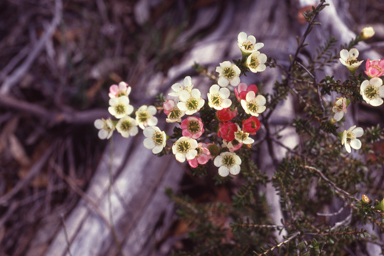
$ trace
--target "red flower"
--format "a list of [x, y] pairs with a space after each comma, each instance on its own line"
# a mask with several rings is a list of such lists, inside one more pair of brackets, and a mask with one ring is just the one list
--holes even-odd
[[229, 141], [233, 141], [235, 137], [235, 133], [238, 129], [236, 124], [229, 122], [227, 123], [220, 123], [219, 126], [218, 136], [229, 142]]
[[232, 120], [237, 114], [237, 109], [236, 107], [234, 111], [229, 110], [231, 109], [229, 108], [224, 108], [221, 110], [217, 111], [216, 116], [217, 114], [218, 119], [222, 122], [226, 122]]
[[246, 96], [248, 92], [253, 91], [254, 91], [256, 96], [257, 92], [257, 86], [253, 84], [248, 86], [244, 83], [240, 83], [237, 88], [238, 89], [234, 88], [236, 96], [238, 100], [238, 101], [245, 100], [246, 100]]
[[247, 119], [242, 122], [243, 126], [243, 131], [244, 131], [252, 135], [255, 135], [257, 130], [259, 130], [260, 126], [261, 126], [259, 121], [257, 117], [253, 116]]

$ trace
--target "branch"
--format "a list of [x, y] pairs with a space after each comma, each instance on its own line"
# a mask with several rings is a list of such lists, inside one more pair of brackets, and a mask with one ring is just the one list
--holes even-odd
[[8, 94], [10, 88], [20, 81], [28, 70], [36, 58], [40, 53], [45, 45], [48, 39], [51, 38], [56, 29], [56, 28], [61, 20], [62, 16], [62, 0], [55, 0], [55, 12], [54, 17], [50, 25], [47, 29], [25, 61], [18, 69], [13, 72], [11, 76], [6, 79], [3, 83], [0, 89], [0, 94]]
[[286, 240], [272, 247], [263, 253], [262, 254], [258, 254], [258, 256], [266, 255], [267, 253], [271, 252], [277, 248], [281, 247], [283, 245], [288, 243], [295, 238], [300, 234], [300, 232], [296, 232], [295, 234], [290, 237]]
[[64, 122], [68, 123], [81, 124], [92, 123], [95, 119], [109, 116], [108, 111], [103, 109], [97, 109], [79, 112], [75, 111], [59, 112], [52, 112], [45, 109], [37, 105], [20, 100], [17, 99], [8, 95], [4, 95], [0, 94], [0, 106], [8, 107], [37, 116], [50, 122], [51, 125], [58, 124]]

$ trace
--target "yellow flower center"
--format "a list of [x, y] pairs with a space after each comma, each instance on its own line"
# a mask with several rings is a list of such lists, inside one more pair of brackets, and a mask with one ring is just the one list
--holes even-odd
[[120, 126], [121, 128], [121, 130], [125, 131], [129, 131], [131, 129], [132, 125], [130, 121], [126, 120], [127, 121], [123, 121]]
[[248, 105], [247, 106], [250, 112], [255, 113], [257, 113], [258, 107], [258, 105], [254, 102], [248, 102]]
[[222, 102], [222, 100], [218, 94], [215, 94], [211, 96], [211, 101], [214, 106], [220, 106]]
[[199, 103], [197, 99], [196, 98], [192, 98], [192, 97], [188, 99], [186, 103], [186, 106], [188, 110], [192, 111], [197, 109]]
[[228, 167], [230, 167], [234, 165], [235, 163], [235, 161], [232, 155], [227, 155], [223, 157], [223, 164]]
[[140, 123], [143, 123], [147, 121], [149, 117], [147, 112], [145, 111], [141, 111], [143, 112], [139, 112], [138, 115], [138, 119]]
[[182, 153], [186, 153], [190, 150], [191, 146], [191, 144], [187, 141], [182, 141], [178, 143], [177, 148], [178, 152]]
[[364, 92], [366, 97], [371, 100], [377, 97], [378, 93], [378, 91], [376, 87], [372, 85], [371, 85], [367, 87]]
[[194, 134], [200, 131], [201, 129], [199, 122], [197, 121], [192, 120], [192, 121], [189, 122], [187, 126], [188, 131], [192, 133], [193, 134]]
[[224, 77], [230, 80], [231, 78], [232, 80], [235, 76], [235, 72], [233, 68], [231, 67], [228, 67], [224, 68]]
[[162, 145], [164, 141], [164, 140], [162, 132], [156, 132], [153, 136], [152, 138], [155, 144], [158, 145]]
[[115, 106], [115, 112], [118, 114], [124, 114], [125, 112], [125, 105], [121, 104], [119, 104]]

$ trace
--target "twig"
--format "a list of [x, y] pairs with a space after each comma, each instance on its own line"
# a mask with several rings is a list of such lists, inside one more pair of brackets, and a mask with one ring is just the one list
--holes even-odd
[[320, 90], [320, 86], [319, 86], [315, 77], [305, 66], [298, 62], [296, 63], [307, 72], [312, 78], [314, 82], [314, 86], [317, 87], [317, 91], [320, 104], [323, 111], [323, 115], [325, 115], [325, 107], [324, 107], [322, 98]]
[[360, 201], [354, 197], [350, 194], [344, 190], [340, 188], [333, 182], [328, 179], [321, 171], [314, 167], [309, 166], [305, 166], [304, 168], [312, 170], [316, 172], [330, 185], [334, 188], [336, 192], [340, 194], [344, 197], [345, 196], [355, 201]]
[[36, 163], [32, 166], [27, 175], [14, 186], [7, 194], [3, 195], [0, 199], [0, 205], [4, 205], [4, 206], [8, 205], [10, 199], [23, 188], [27, 185], [29, 181], [39, 173], [46, 162], [53, 149], [56, 145], [56, 143], [52, 143], [51, 145], [44, 153]]
[[11, 59], [7, 65], [1, 70], [0, 75], [0, 81], [1, 81], [6, 77], [8, 73], [12, 71], [12, 70], [19, 62], [21, 60], [27, 55], [30, 49], [30, 47], [31, 46], [27, 45], [15, 56]]
[[238, 226], [252, 228], [272, 228], [270, 229], [284, 228], [284, 226], [276, 225], [271, 225], [255, 224], [252, 223], [248, 224], [245, 223], [241, 224], [233, 224], [234, 226]]
[[119, 254], [123, 256], [122, 247], [120, 242], [117, 236], [116, 231], [114, 226], [112, 210], [111, 193], [112, 186], [113, 182], [112, 165], [113, 161], [113, 136], [110, 141], [110, 156], [109, 171], [109, 175], [108, 194], [108, 203], [109, 219], [111, 226], [111, 231], [115, 242], [118, 248]]
[[66, 226], [64, 219], [64, 218], [63, 214], [59, 215], [61, 216], [62, 226], [63, 224], [64, 233], [67, 245], [67, 250], [69, 255], [72, 256], [72, 254], [70, 250], [70, 243], [68, 237]]
[[296, 232], [295, 234], [290, 237], [286, 240], [272, 247], [263, 253], [262, 254], [258, 254], [258, 256], [266, 255], [267, 253], [271, 252], [277, 248], [281, 247], [283, 245], [288, 243], [295, 238], [300, 234], [300, 232]]
[[317, 213], [318, 216], [335, 216], [341, 213], [348, 204], [346, 202], [337, 212], [326, 214], [328, 213]]
[[108, 220], [99, 207], [97, 203], [93, 201], [90, 197], [77, 186], [74, 181], [64, 174], [60, 166], [59, 166], [51, 160], [50, 163], [51, 167], [55, 170], [58, 176], [68, 183], [68, 184], [72, 189], [75, 192], [91, 205], [94, 209], [99, 215], [105, 223], [109, 229], [111, 229], [111, 225]]
[[332, 231], [339, 227], [344, 225], [349, 224], [352, 218], [352, 213], [353, 213], [352, 209], [350, 209], [350, 213], [343, 221], [337, 222], [336, 222], [334, 227], [331, 228]]
[[100, 109], [95, 109], [87, 111], [77, 111], [59, 112], [49, 111], [37, 105], [20, 100], [17, 99], [8, 95], [4, 95], [0, 94], [0, 106], [8, 107], [24, 112], [29, 113], [45, 120], [49, 121], [51, 125], [60, 123], [64, 122], [68, 123], [81, 124], [92, 123], [95, 119], [109, 116], [108, 110]]
[[24, 63], [7, 78], [3, 83], [0, 89], [0, 94], [7, 94], [12, 86], [13, 86], [21, 80], [30, 67], [45, 45], [48, 39], [51, 38], [56, 29], [56, 28], [61, 20], [62, 16], [62, 0], [55, 0], [55, 12], [54, 17], [50, 25], [45, 32], [31, 52], [28, 56]]

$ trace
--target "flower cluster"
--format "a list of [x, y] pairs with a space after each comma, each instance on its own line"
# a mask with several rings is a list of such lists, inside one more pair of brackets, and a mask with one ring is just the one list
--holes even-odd
[[[228, 61], [223, 61], [216, 69], [218, 76], [216, 83], [211, 85], [205, 99], [198, 88], [194, 88], [191, 77], [187, 76], [183, 81], [172, 85], [170, 95], [171, 99], [162, 99], [160, 107], [144, 105], [135, 110], [130, 104], [129, 97], [131, 90], [127, 83], [121, 82], [117, 85], [111, 85], [110, 90], [109, 113], [117, 119], [116, 121], [100, 119], [95, 121], [96, 128], [100, 129], [99, 136], [102, 140], [110, 138], [115, 128], [124, 137], [135, 136], [138, 132], [138, 127], [142, 128], [145, 138], [143, 144], [155, 154], [164, 153], [173, 153], [177, 161], [182, 162], [187, 161], [192, 168], [196, 168], [200, 165], [205, 165], [209, 160], [213, 160], [214, 165], [218, 167], [219, 176], [226, 176], [230, 174], [235, 175], [240, 172], [241, 159], [235, 152], [243, 147], [250, 148], [255, 141], [252, 137], [261, 127], [258, 115], [265, 111], [266, 98], [258, 92], [257, 86], [240, 83], [242, 72], [238, 66]], [[242, 53], [242, 66], [247, 68], [254, 73], [265, 71], [267, 56], [257, 51], [265, 45], [256, 42], [256, 38], [241, 32], [238, 36], [238, 45]], [[162, 109], [166, 117], [166, 123], [175, 123], [180, 132], [176, 132], [170, 137], [156, 126], [158, 122], [156, 115], [158, 109]], [[203, 108], [216, 112], [217, 126], [206, 131], [201, 112]], [[172, 145], [167, 147], [167, 140], [172, 140]], [[242, 108], [240, 115], [237, 108]], [[209, 123], [213, 120], [205, 120]]]

